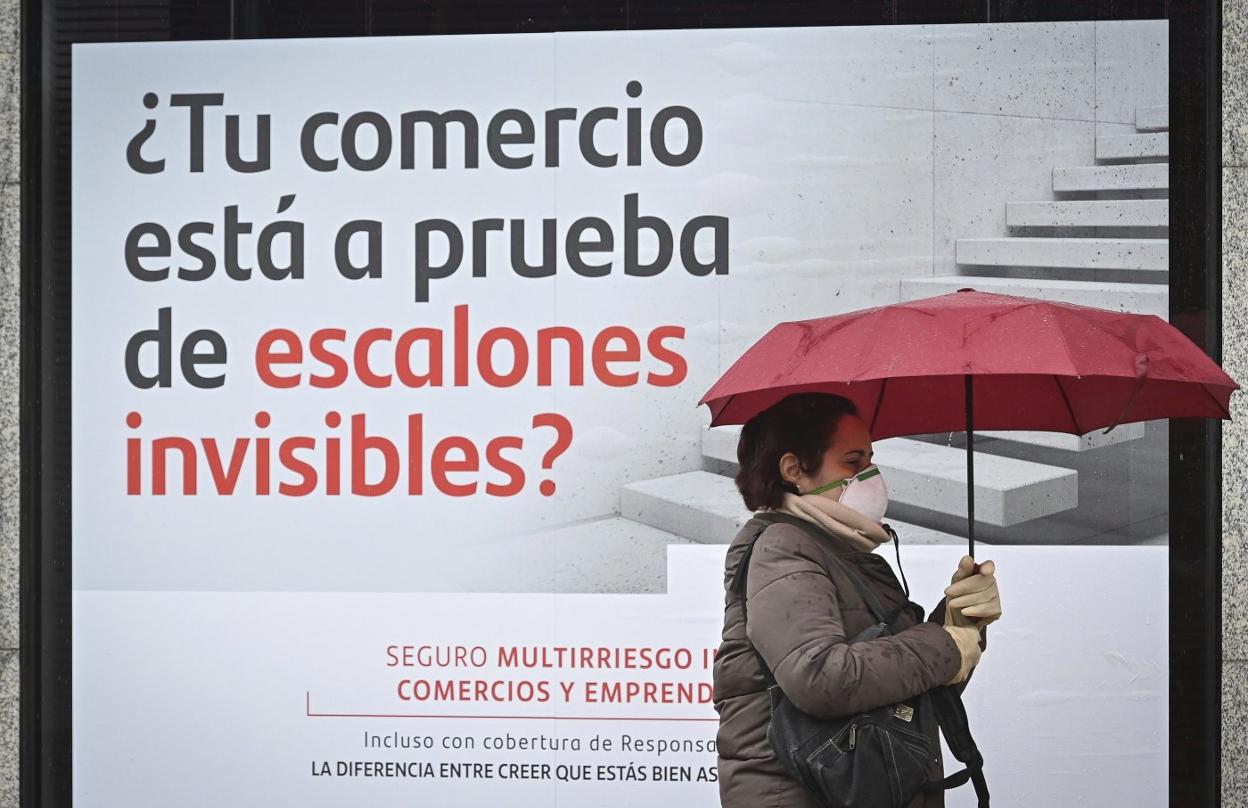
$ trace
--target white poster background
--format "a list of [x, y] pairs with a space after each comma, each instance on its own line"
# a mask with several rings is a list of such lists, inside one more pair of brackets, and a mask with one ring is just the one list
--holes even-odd
[[[723, 546], [670, 546], [669, 594], [553, 595], [520, 580], [513, 595], [481, 593], [511, 562], [489, 550], [512, 535], [615, 513], [623, 483], [699, 467], [700, 394], [770, 323], [896, 301], [898, 280], [934, 270], [932, 142], [937, 106], [975, 112], [978, 97], [937, 81], [936, 57], [957, 74], [959, 47], [1000, 26], [668, 32], [136, 44], [74, 47], [74, 411], [74, 744], [76, 805], [263, 804], [288, 795], [308, 804], [482, 804], [634, 805], [640, 799], [715, 805], [714, 783], [637, 783], [312, 777], [315, 760], [386, 759], [359, 744], [364, 731], [448, 734], [621, 734], [629, 721], [335, 718], [314, 711], [377, 715], [413, 712], [393, 699], [395, 671], [383, 665], [390, 644], [674, 644], [701, 650], [718, 644]], [[1166, 791], [1165, 548], [996, 547], [1007, 607], [966, 699], [999, 804], [1160, 804]], [[258, 335], [279, 325], [293, 330], [440, 327], [449, 333], [454, 305], [469, 305], [473, 330], [573, 325], [590, 339], [601, 327], [683, 325], [687, 376], [677, 388], [603, 387], [586, 366], [586, 386], [521, 384], [511, 388], [371, 389], [353, 380], [334, 390], [273, 390], [256, 379], [251, 360]], [[327, 411], [368, 414], [369, 432], [400, 439], [407, 414], [425, 413], [426, 449], [441, 436], [524, 435], [527, 484], [520, 496], [447, 498], [431, 490], [417, 497], [254, 496], [249, 459], [234, 497], [214, 496], [202, 465], [199, 496], [125, 496], [125, 438], [327, 435]], [[704, 147], [690, 166], [586, 166], [567, 127], [558, 169], [543, 167], [540, 124], [533, 168], [502, 170], [485, 154], [484, 127], [498, 109], [522, 108], [537, 120], [552, 107], [640, 107], [646, 119], [671, 103], [695, 109], [703, 125]], [[479, 217], [523, 218], [531, 241], [543, 217], [557, 218], [559, 245], [571, 221], [592, 214], [611, 222], [616, 240], [612, 275], [592, 280], [572, 274], [561, 254], [555, 279], [522, 279], [510, 271], [499, 235], [484, 279], [472, 277], [468, 263], [449, 279], [432, 281], [429, 303], [413, 302], [412, 223], [445, 217], [466, 233]], [[187, 221], [214, 221], [217, 260], [226, 205], [259, 228], [284, 216], [305, 224], [306, 277], [300, 281], [230, 280], [138, 282], [125, 271], [123, 241], [136, 222], [157, 220], [174, 233]], [[637, 192], [641, 211], [679, 228], [694, 215], [730, 218], [730, 274], [695, 278], [675, 263], [652, 279], [622, 275], [623, 200]], [[312, 172], [298, 156], [299, 128], [312, 113], [380, 111], [397, 135], [391, 163], [377, 172]], [[431, 170], [418, 146], [416, 170], [399, 170], [398, 117], [411, 109], [469, 109], [482, 126], [481, 168], [465, 170], [453, 144], [448, 171]], [[136, 390], [123, 373], [124, 344], [172, 306], [176, 381], [170, 389]], [[353, 218], [379, 219], [384, 225], [384, 277], [350, 282], [333, 271], [333, 232]], [[197, 391], [177, 377], [176, 347], [191, 329], [217, 329], [230, 347], [224, 387]], [[222, 149], [226, 113], [241, 116], [245, 155], [251, 155], [256, 114], [271, 115], [272, 169], [252, 175], [227, 170]], [[915, 599], [931, 608], [961, 550], [914, 546], [904, 556]], [[187, 111], [168, 106], [171, 93], [224, 92], [226, 104], [206, 115], [204, 172], [187, 172]], [[533, 413], [564, 413], [576, 435], [548, 476], [539, 467], [550, 433], [530, 428]], [[126, 146], [150, 117], [157, 122], [143, 154], [167, 159], [165, 172], [142, 176], [126, 168]], [[653, 756], [525, 753], [489, 759], [663, 765]], [[630, 706], [623, 717], [714, 719], [709, 705]], [[1050, 47], [1086, 47], [1091, 23], [1030, 29]], [[713, 738], [714, 721], [637, 723], [654, 736]], [[1070, 98], [1022, 96], [1051, 116], [1083, 115]], [[621, 128], [602, 127], [599, 148], [623, 151]], [[679, 765], [713, 766], [714, 754], [672, 756]], [[557, 481], [556, 497], [537, 493], [543, 475]], [[574, 704], [556, 715], [604, 715]], [[273, 416], [265, 431], [251, 422], [259, 409]], [[142, 413], [142, 429], [126, 429], [127, 412]], [[636, 101], [624, 92], [632, 79], [644, 86]], [[1130, 586], [1106, 593], [1107, 575]], [[965, 788], [949, 804], [971, 804]], [[297, 195], [282, 215], [278, 199]]]

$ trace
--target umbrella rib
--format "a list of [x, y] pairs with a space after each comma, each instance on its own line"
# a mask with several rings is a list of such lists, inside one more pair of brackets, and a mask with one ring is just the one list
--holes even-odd
[[876, 403], [869, 429], [869, 431], [874, 432], [883, 397], [888, 380], [888, 376], [882, 380], [879, 394]]
[[1138, 376], [1131, 393], [1118, 416], [1110, 426], [1101, 434], [1107, 434], [1120, 423], [1126, 415], [1141, 389], [1143, 384], [1148, 377], [1142, 374]]
[[1208, 389], [1207, 385], [1201, 382], [1200, 387], [1213, 402], [1219, 410], [1225, 413], [1222, 417], [1228, 420], [1232, 417], [1228, 407], [1224, 408], [1213, 394]]
[[1084, 435], [1083, 431], [1079, 426], [1071, 404], [1065, 391], [1059, 376], [1053, 375], [1052, 377], [1055, 381], [1070, 416], [1072, 423], [1078, 435]]

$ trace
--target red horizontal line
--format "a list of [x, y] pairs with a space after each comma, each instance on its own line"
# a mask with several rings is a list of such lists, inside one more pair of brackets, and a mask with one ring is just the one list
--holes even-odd
[[559, 720], [574, 721], [579, 720], [602, 721], [656, 721], [679, 722], [718, 722], [720, 718], [656, 717], [622, 716], [562, 716], [540, 715], [485, 715], [407, 714], [355, 713], [336, 713], [312, 712], [310, 705], [310, 690], [306, 694], [306, 716], [311, 717], [365, 718], [405, 718], [428, 719], [478, 719], [501, 720]]
[[552, 720], [635, 721], [707, 722], [718, 722], [718, 718], [659, 717], [589, 716], [510, 715], [461, 715], [439, 714], [376, 714], [354, 713], [318, 713], [308, 713], [308, 717], [373, 718], [473, 719], [514, 720], [532, 719], [537, 720]]

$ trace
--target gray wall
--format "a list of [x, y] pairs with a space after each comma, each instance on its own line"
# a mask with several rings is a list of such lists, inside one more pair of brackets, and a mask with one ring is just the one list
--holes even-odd
[[[1223, 423], [1223, 687], [1222, 782], [1223, 806], [1248, 806], [1248, 744], [1244, 740], [1248, 722], [1248, 597], [1248, 454], [1248, 397], [1242, 391], [1232, 397], [1232, 421]], [[1222, 87], [1223, 91], [1222, 174], [1223, 218], [1223, 367], [1236, 380], [1248, 379], [1248, 105], [1248, 0], [1223, 0]]]
[[19, 560], [19, 399], [19, 199], [19, 104], [20, 89], [19, 0], [0, 0], [0, 807], [18, 806], [19, 622], [18, 591]]

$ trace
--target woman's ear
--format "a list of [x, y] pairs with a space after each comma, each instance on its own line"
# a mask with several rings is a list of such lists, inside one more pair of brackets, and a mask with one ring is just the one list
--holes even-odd
[[799, 460], [794, 453], [788, 452], [781, 456], [779, 460], [779, 471], [782, 478], [798, 487], [802, 477]]

